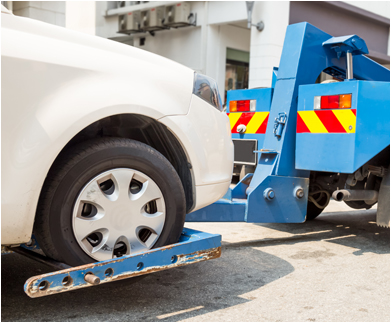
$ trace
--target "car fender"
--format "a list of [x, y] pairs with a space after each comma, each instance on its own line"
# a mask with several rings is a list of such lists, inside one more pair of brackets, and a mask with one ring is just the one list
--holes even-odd
[[[98, 82], [98, 79], [91, 75], [79, 79], [68, 84], [40, 100], [32, 100], [27, 98], [15, 99], [11, 92], [3, 91], [3, 107], [9, 103], [24, 112], [13, 118], [5, 118], [11, 122], [2, 125], [3, 147], [3, 168], [8, 170], [2, 177], [2, 184], [8, 188], [3, 193], [3, 214], [13, 214], [7, 222], [3, 217], [2, 224], [2, 243], [10, 244], [30, 241], [37, 203], [44, 180], [54, 160], [69, 141], [79, 132], [94, 122], [109, 116], [121, 114], [139, 114], [157, 120], [167, 115], [181, 115], [189, 109], [191, 93], [190, 89], [188, 94], [189, 100], [185, 110], [182, 102], [176, 102], [175, 96], [171, 96], [160, 89], [156, 89], [155, 95], [143, 95], [142, 91], [133, 91], [133, 96], [126, 92], [124, 83], [119, 79], [113, 79], [110, 83], [110, 95], [107, 90], [108, 82]], [[14, 231], [19, 231], [17, 236]]]

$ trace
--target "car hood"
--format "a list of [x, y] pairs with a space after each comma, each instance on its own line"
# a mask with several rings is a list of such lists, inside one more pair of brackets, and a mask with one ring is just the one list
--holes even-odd
[[[177, 78], [177, 79], [186, 78], [184, 79], [193, 78], [194, 74], [193, 70], [178, 63], [163, 57], [144, 50], [103, 38], [82, 33], [28, 18], [10, 15], [3, 13], [2, 16], [3, 20], [13, 19], [11, 28], [15, 31], [19, 31], [24, 33], [47, 38], [48, 49], [52, 41], [54, 48], [58, 42], [64, 42], [69, 43], [69, 65], [72, 65], [72, 58], [75, 65], [79, 65], [75, 57], [75, 52], [72, 53], [73, 48], [76, 51], [80, 61], [86, 61], [96, 63], [93, 65], [87, 64], [89, 70], [100, 71], [110, 71], [110, 74], [116, 73], [123, 75], [125, 70], [136, 63], [139, 64], [145, 64], [148, 68], [152, 68], [160, 73], [166, 73], [168, 79]], [[94, 62], [96, 56], [100, 57], [98, 62]], [[98, 50], [101, 55], [94, 55]], [[2, 56], [6, 53], [2, 49]], [[120, 60], [122, 64], [117, 64]], [[81, 46], [84, 49], [80, 50]], [[114, 65], [113, 62], [118, 62]], [[2, 22], [2, 28], [4, 27]]]

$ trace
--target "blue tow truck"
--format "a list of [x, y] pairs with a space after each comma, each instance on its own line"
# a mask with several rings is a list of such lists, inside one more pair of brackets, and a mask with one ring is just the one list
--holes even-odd
[[[364, 40], [355, 35], [333, 37], [306, 22], [288, 26], [279, 67], [274, 69], [272, 87], [268, 89], [237, 90], [228, 92], [227, 104], [235, 150], [235, 162], [239, 165], [256, 165], [254, 173], [249, 173], [218, 202], [188, 215], [187, 221], [238, 221], [264, 223], [299, 223], [316, 218], [329, 203], [331, 197], [356, 209], [367, 209], [378, 202], [377, 224], [389, 227], [390, 215], [389, 187], [390, 183], [389, 167], [390, 163], [390, 71], [365, 56], [368, 50]], [[314, 84], [322, 72], [332, 80], [318, 84]]]
[[[366, 209], [378, 202], [377, 217], [378, 225], [390, 227], [390, 71], [365, 56], [368, 50], [364, 40], [355, 35], [333, 37], [306, 22], [288, 26], [279, 67], [273, 70], [272, 87], [267, 89], [236, 90], [228, 92], [227, 104], [235, 150], [235, 160], [238, 165], [249, 165], [254, 167], [255, 171], [246, 175], [217, 202], [207, 207], [187, 215], [187, 222], [225, 222], [238, 221], [264, 223], [300, 223], [314, 218], [322, 212], [332, 197], [338, 201], [343, 201], [353, 208]], [[37, 245], [18, 247], [13, 250], [61, 270], [33, 277], [26, 281], [25, 291], [29, 297], [40, 297], [141, 275], [219, 257], [221, 253], [221, 236], [196, 231], [185, 228], [178, 243], [145, 252], [76, 267], [71, 267], [46, 258], [33, 251]], [[332, 81], [315, 84], [321, 72], [329, 75]]]

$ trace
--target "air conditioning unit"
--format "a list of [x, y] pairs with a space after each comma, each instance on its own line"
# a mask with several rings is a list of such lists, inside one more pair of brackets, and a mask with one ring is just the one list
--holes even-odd
[[139, 31], [140, 27], [141, 19], [141, 12], [139, 11], [134, 11], [132, 12], [127, 13], [129, 14], [119, 16], [119, 33], [124, 33], [126, 34], [134, 32]]
[[190, 10], [190, 6], [189, 3], [185, 2], [181, 2], [176, 4], [168, 6], [165, 7], [165, 16], [164, 25], [172, 27], [177, 27], [189, 25]]
[[144, 30], [150, 26], [150, 11], [148, 10], [144, 10], [146, 11], [141, 11], [141, 20], [140, 29]]
[[141, 28], [146, 31], [151, 31], [155, 30], [164, 29], [163, 22], [164, 18], [165, 8], [163, 7], [155, 7], [157, 8], [152, 8], [147, 11], [145, 11], [141, 12], [141, 19], [142, 25], [141, 23]]

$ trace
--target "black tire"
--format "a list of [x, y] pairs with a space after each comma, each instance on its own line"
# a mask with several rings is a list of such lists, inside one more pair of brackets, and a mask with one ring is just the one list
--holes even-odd
[[306, 221], [310, 221], [313, 220], [322, 213], [323, 209], [318, 208], [316, 205], [311, 202], [308, 202], [307, 208], [307, 212]]
[[159, 187], [163, 195], [166, 208], [166, 216], [163, 229], [153, 248], [159, 247], [177, 242], [182, 231], [185, 219], [186, 207], [185, 195], [181, 181], [176, 171], [167, 159], [156, 150], [147, 145], [133, 140], [120, 138], [102, 138], [84, 142], [61, 153], [50, 170], [43, 187], [39, 200], [34, 227], [34, 232], [38, 243], [45, 254], [49, 257], [73, 266], [96, 262], [82, 250], [75, 238], [72, 226], [72, 210], [78, 195], [86, 183], [99, 174], [110, 169], [121, 168], [131, 168], [142, 172], [150, 177]]
[[365, 201], [345, 201], [344, 200], [345, 204], [354, 209], [370, 209], [373, 205], [377, 203], [377, 202], [374, 203], [370, 205], [366, 204]]
[[[313, 203], [309, 200], [308, 199], [307, 208], [307, 212], [306, 221], [314, 220], [317, 217], [322, 213], [325, 208], [319, 208]], [[323, 193], [319, 201], [318, 200], [318, 204], [323, 205], [327, 202], [328, 199], [326, 195], [324, 194]]]
[[[378, 202], [374, 202], [373, 204], [369, 205], [362, 200], [360, 201], [344, 201], [345, 204], [354, 209], [369, 209]], [[361, 190], [365, 189], [366, 181], [367, 183], [367, 178], [363, 179], [365, 180], [359, 181], [357, 182], [355, 186], [350, 186], [346, 184], [345, 183], [345, 188], [348, 189], [355, 190]]]

